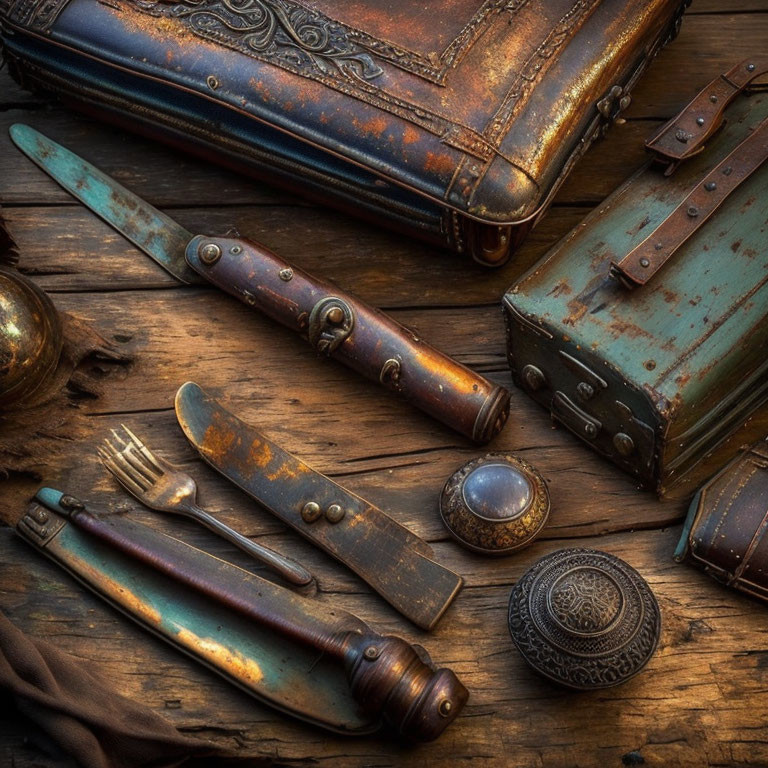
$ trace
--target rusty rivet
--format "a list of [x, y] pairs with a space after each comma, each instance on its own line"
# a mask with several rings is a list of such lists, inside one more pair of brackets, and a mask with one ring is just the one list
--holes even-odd
[[632, 454], [635, 448], [634, 443], [631, 437], [625, 433], [619, 432], [613, 436], [613, 444], [619, 454], [626, 457]]
[[702, 126], [704, 125], [705, 121], [704, 117], [699, 116], [696, 120], [697, 125]]
[[214, 243], [202, 243], [199, 249], [199, 256], [202, 263], [208, 266], [212, 266], [221, 258], [222, 252], [220, 247]]
[[46, 527], [42, 527], [40, 530], [39, 535], [42, 537], [47, 537], [48, 533], [48, 529]]
[[732, 166], [727, 166], [727, 167], [723, 169], [722, 173], [726, 176], [730, 176], [733, 170]]
[[705, 190], [710, 191], [714, 191], [717, 187], [716, 183], [713, 181], [709, 181], [711, 182], [707, 182], [704, 186]]
[[699, 212], [698, 208], [696, 206], [692, 205], [687, 208], [687, 212], [688, 216], [694, 218], [698, 216]]
[[239, 245], [233, 245], [230, 249], [230, 253], [235, 255], [239, 255], [242, 251], [242, 247]]
[[755, 70], [755, 65], [752, 63], [751, 63], [746, 66], [747, 71], [751, 72]]
[[368, 660], [374, 660], [379, 657], [381, 652], [379, 648], [375, 646], [368, 646], [364, 651], [363, 656]]
[[332, 307], [328, 312], [327, 316], [327, 320], [333, 325], [337, 325], [341, 324], [344, 320], [344, 314], [343, 310], [339, 307]]
[[691, 136], [691, 135], [682, 129], [678, 129], [675, 134], [675, 138], [682, 143], [687, 143]]
[[656, 362], [653, 360], [649, 360], [644, 363], [644, 367], [649, 371], [654, 370], [656, 366]]
[[541, 370], [537, 367], [533, 365], [526, 365], [522, 371], [522, 377], [527, 387], [533, 391], [536, 391], [546, 384], [546, 378]]
[[663, 243], [661, 242], [657, 242], [656, 244], [655, 242], [654, 249], [657, 251], [659, 251], [663, 249]]
[[711, 103], [717, 103], [718, 99], [719, 98], [715, 95], [714, 94], [710, 95], [709, 99]]
[[590, 422], [584, 425], [584, 432], [586, 436], [590, 438], [594, 438], [597, 434], [597, 429], [594, 423]]
[[587, 401], [593, 397], [595, 393], [594, 387], [586, 382], [581, 382], [577, 385], [576, 390], [577, 396], [583, 401]]
[[443, 699], [438, 706], [438, 713], [443, 717], [448, 717], [452, 710], [452, 702], [448, 699]]
[[326, 518], [330, 523], [335, 524], [342, 520], [345, 515], [346, 511], [341, 505], [334, 503], [328, 507], [325, 513]]
[[647, 268], [650, 266], [650, 262], [648, 258], [644, 257], [640, 259], [639, 263], [642, 268]]
[[208, 86], [213, 90], [217, 90], [220, 84], [218, 80], [215, 76], [211, 74], [207, 77], [206, 81]]
[[315, 502], [306, 502], [301, 511], [302, 519], [307, 523], [313, 523], [322, 515], [322, 511], [319, 505]]
[[279, 276], [281, 280], [288, 282], [293, 278], [293, 270], [290, 268], [284, 268], [279, 271]]

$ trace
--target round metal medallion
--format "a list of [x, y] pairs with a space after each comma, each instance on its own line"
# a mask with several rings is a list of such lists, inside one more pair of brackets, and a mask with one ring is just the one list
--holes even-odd
[[527, 545], [536, 537], [547, 521], [550, 505], [546, 482], [535, 468], [517, 456], [501, 453], [492, 453], [468, 462], [453, 474], [446, 483], [440, 498], [440, 511], [444, 523], [454, 538], [465, 547], [484, 554], [503, 555]]
[[624, 561], [608, 553], [587, 549], [564, 549], [547, 555], [532, 566], [512, 589], [509, 606], [509, 626], [513, 641], [529, 665], [549, 679], [574, 689], [598, 689], [620, 684], [640, 671], [654, 654], [660, 634], [661, 619], [657, 601], [645, 580]]

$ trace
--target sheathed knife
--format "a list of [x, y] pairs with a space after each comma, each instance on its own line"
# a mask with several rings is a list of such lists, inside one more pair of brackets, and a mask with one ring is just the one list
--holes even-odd
[[9, 133], [16, 146], [59, 184], [183, 283], [209, 282], [307, 338], [318, 353], [336, 359], [395, 393], [476, 442], [487, 442], [501, 430], [508, 416], [510, 393], [422, 341], [416, 335], [390, 317], [330, 284], [293, 266], [259, 244], [239, 238], [195, 235], [75, 154], [26, 125], [13, 124]]

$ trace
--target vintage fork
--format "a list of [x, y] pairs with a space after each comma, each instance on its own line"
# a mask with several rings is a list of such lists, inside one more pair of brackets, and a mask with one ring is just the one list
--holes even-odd
[[307, 587], [314, 583], [313, 575], [297, 562], [243, 536], [198, 506], [196, 502], [197, 488], [195, 480], [180, 468], [153, 454], [142, 441], [122, 424], [128, 438], [127, 442], [117, 431], [111, 430], [118, 447], [106, 439], [105, 446], [97, 449], [102, 462], [126, 490], [147, 506], [157, 511], [181, 514], [196, 520], [267, 566], [287, 581], [298, 586]]

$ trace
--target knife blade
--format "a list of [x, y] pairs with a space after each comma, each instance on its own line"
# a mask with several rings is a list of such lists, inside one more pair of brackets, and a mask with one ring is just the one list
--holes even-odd
[[10, 127], [10, 136], [17, 147], [64, 188], [183, 283], [209, 282], [306, 337], [318, 353], [338, 360], [405, 399], [476, 442], [487, 442], [501, 430], [508, 416], [510, 393], [429, 345], [387, 315], [294, 266], [259, 244], [236, 238], [194, 235], [90, 164], [28, 126], [17, 124]]
[[434, 627], [464, 584], [460, 576], [432, 560], [433, 552], [428, 544], [373, 505], [350, 492], [284, 450], [224, 408], [194, 382], [187, 382], [177, 392], [175, 403], [177, 418], [186, 436], [205, 461], [279, 518], [355, 572], [394, 607], [418, 626], [428, 630]]

